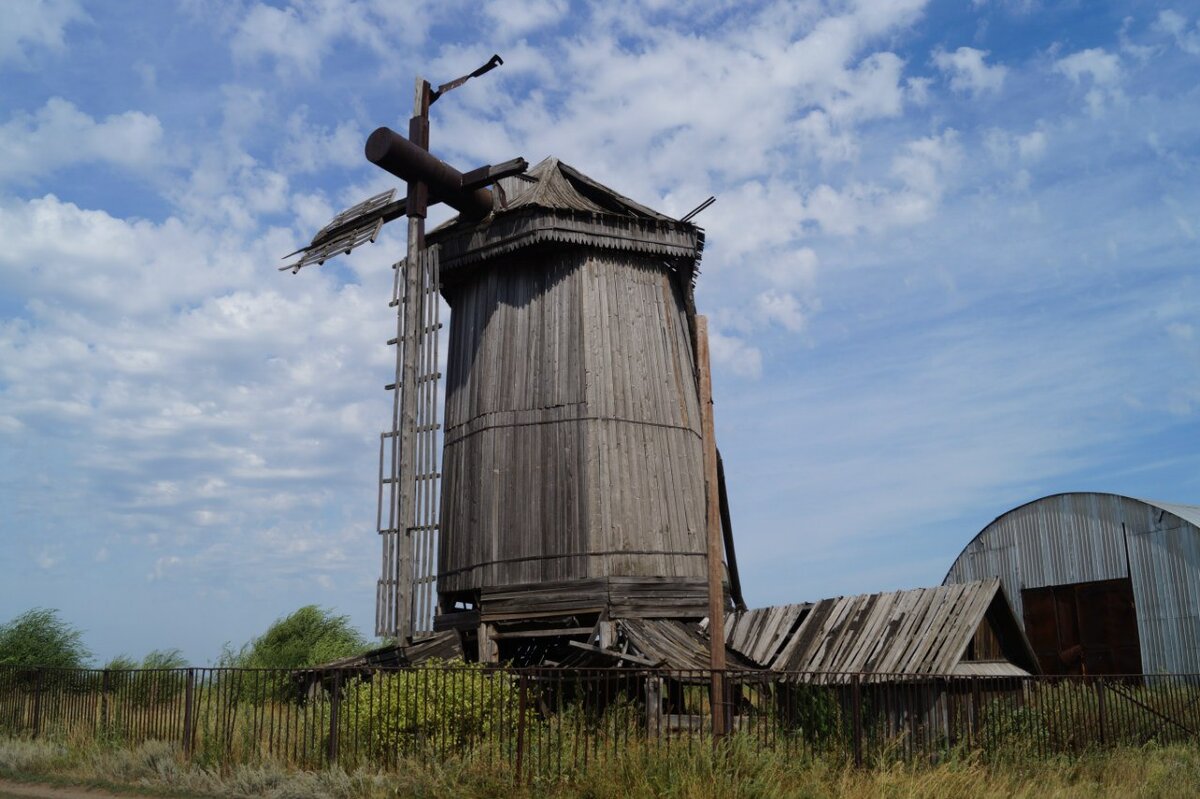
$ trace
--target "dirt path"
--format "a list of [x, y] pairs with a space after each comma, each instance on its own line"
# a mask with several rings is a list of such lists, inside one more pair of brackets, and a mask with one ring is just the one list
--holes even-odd
[[24, 783], [0, 779], [0, 799], [158, 799], [147, 794], [126, 793], [116, 794], [98, 789], [76, 786], [59, 786], [37, 783]]

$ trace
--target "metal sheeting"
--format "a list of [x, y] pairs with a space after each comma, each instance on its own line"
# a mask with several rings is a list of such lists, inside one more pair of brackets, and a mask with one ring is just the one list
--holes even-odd
[[1024, 589], [1130, 577], [1133, 586], [1144, 673], [1200, 673], [1200, 506], [1160, 503], [1117, 495], [1087, 492], [1052, 495], [1019, 507], [995, 519], [969, 543], [952, 566], [945, 580], [946, 584], [999, 576], [1020, 620], [1025, 617], [1021, 593]]
[[[766, 667], [780, 671], [834, 674], [867, 673], [903, 675], [952, 674], [961, 663], [969, 643], [989, 613], [1011, 613], [996, 579], [931, 588], [825, 599], [810, 606], [798, 605], [762, 609], [733, 615], [727, 627], [727, 642], [740, 652]], [[1032, 666], [1032, 655], [1024, 641], [1011, 641], [1008, 648], [1022, 650]], [[993, 619], [992, 627], [998, 635], [1016, 626]], [[1003, 663], [1004, 674], [1029, 673], [1014, 663]]]

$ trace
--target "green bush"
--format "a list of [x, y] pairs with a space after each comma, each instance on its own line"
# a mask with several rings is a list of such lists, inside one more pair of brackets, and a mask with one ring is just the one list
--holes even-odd
[[91, 659], [92, 655], [82, 642], [82, 632], [59, 617], [59, 611], [53, 609], [33, 608], [0, 627], [0, 665], [53, 667], [58, 668], [83, 668]]
[[367, 647], [366, 639], [351, 624], [349, 617], [315, 605], [308, 605], [274, 622], [265, 633], [235, 651], [227, 644], [218, 661], [218, 666], [226, 668], [272, 670], [243, 678], [230, 673], [224, 677], [230, 681], [239, 697], [258, 703], [271, 699], [283, 701], [300, 701], [304, 695], [291, 671], [319, 665], [363, 652]]
[[[461, 751], [485, 741], [505, 740], [512, 737], [518, 725], [519, 699], [518, 678], [510, 673], [489, 670], [481, 664], [468, 664], [460, 660], [446, 661], [431, 660], [418, 667], [373, 675], [369, 682], [357, 682], [346, 690], [346, 704], [355, 720], [357, 740], [366, 743], [371, 757], [387, 763], [401, 754], [415, 754], [433, 747]], [[532, 707], [527, 707], [526, 723], [533, 721]]]

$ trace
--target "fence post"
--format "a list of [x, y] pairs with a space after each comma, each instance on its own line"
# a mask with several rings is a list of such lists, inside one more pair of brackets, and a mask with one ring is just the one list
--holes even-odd
[[40, 667], [35, 667], [34, 693], [32, 715], [32, 737], [37, 738], [40, 732], [41, 724], [41, 698], [43, 687], [43, 669]]
[[984, 739], [982, 732], [983, 726], [980, 680], [976, 678], [971, 678], [972, 694], [972, 712], [971, 741], [973, 746], [980, 747]]
[[101, 686], [101, 692], [99, 700], [100, 706], [99, 719], [100, 735], [107, 737], [110, 723], [109, 716], [110, 712], [109, 703], [109, 693], [111, 690], [111, 673], [109, 669], [104, 669], [102, 673]]
[[188, 668], [186, 675], [182, 740], [183, 750], [185, 757], [191, 758], [194, 742], [194, 728], [195, 724], [194, 709], [195, 673], [193, 668]]
[[863, 767], [863, 736], [861, 682], [861, 675], [856, 673], [852, 678], [852, 704], [853, 726], [853, 746], [854, 762], [856, 767]]
[[341, 670], [336, 670], [334, 674], [330, 703], [330, 724], [328, 740], [328, 749], [327, 758], [330, 766], [336, 765], [338, 758], [339, 730], [339, 719], [341, 684]]
[[525, 736], [527, 697], [527, 676], [523, 671], [519, 677], [518, 723], [517, 732], [516, 773], [516, 781], [519, 786], [522, 782], [522, 776]]
[[655, 741], [659, 738], [662, 724], [662, 678], [655, 674], [645, 679], [646, 730], [648, 739]]
[[1099, 742], [1101, 746], [1106, 745], [1106, 735], [1105, 728], [1106, 714], [1104, 685], [1103, 680], [1097, 680], [1095, 684], [1096, 688], [1098, 713], [1097, 716], [1099, 732]]

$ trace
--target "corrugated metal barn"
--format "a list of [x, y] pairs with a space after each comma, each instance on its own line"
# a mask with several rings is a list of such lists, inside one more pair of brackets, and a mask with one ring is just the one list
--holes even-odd
[[1043, 669], [1048, 674], [1200, 673], [1200, 506], [1171, 504], [1102, 493], [1067, 493], [1044, 497], [1006, 512], [988, 525], [969, 543], [950, 568], [945, 584], [999, 577]]

